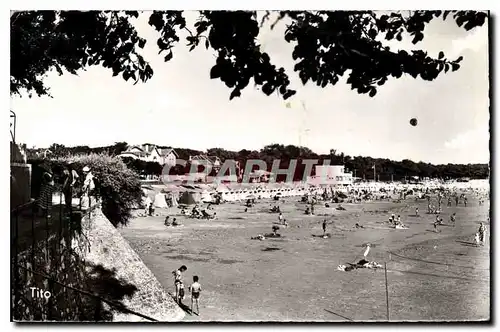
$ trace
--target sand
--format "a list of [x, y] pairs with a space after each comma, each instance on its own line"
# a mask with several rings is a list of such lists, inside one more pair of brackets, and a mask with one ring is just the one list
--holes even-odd
[[[386, 320], [385, 282], [384, 269], [357, 269], [347, 272], [336, 270], [340, 264], [352, 263], [362, 258], [364, 244], [371, 243], [372, 247], [367, 259], [381, 264], [388, 263], [390, 320], [487, 320], [490, 316], [490, 271], [489, 242], [483, 248], [472, 245], [479, 222], [488, 220], [489, 204], [478, 206], [478, 201], [469, 195], [468, 207], [445, 207], [441, 216], [446, 223], [453, 212], [457, 214], [456, 226], [440, 226], [437, 234], [433, 229], [434, 215], [422, 213], [419, 217], [413, 217], [416, 205], [422, 211], [426, 211], [427, 201], [409, 197], [401, 203], [385, 202], [368, 202], [360, 204], [343, 204], [347, 211], [335, 211], [335, 206], [326, 208], [319, 203], [315, 208], [316, 216], [304, 216], [305, 205], [297, 201], [301, 198], [289, 198], [280, 206], [290, 227], [278, 229], [282, 237], [256, 241], [250, 237], [272, 232], [272, 226], [277, 220], [277, 215], [266, 212], [272, 201], [260, 201], [245, 213], [244, 202], [214, 206], [218, 219], [211, 221], [176, 217], [184, 227], [164, 227], [163, 216], [137, 218], [120, 231], [167, 290], [173, 292], [172, 270], [184, 264], [188, 267], [185, 277], [189, 283], [194, 275], [199, 275], [203, 290], [200, 299], [200, 316], [186, 315], [186, 320], [201, 321], [326, 321], [343, 321], [347, 319], [367, 321]], [[391, 213], [397, 214], [409, 229], [393, 229], [386, 223]], [[334, 223], [327, 226], [328, 239], [323, 238], [322, 221], [326, 218]], [[354, 228], [357, 222], [365, 228]]]

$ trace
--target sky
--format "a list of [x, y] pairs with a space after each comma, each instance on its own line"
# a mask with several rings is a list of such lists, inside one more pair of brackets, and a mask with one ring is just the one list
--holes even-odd
[[[215, 61], [214, 51], [200, 47], [189, 53], [184, 39], [174, 49], [173, 59], [165, 64], [156, 46], [158, 35], [147, 23], [147, 15], [143, 15], [135, 23], [140, 36], [148, 41], [142, 53], [154, 70], [154, 77], [146, 83], [132, 84], [112, 75], [111, 70], [93, 66], [77, 75], [49, 73], [45, 80], [53, 97], [11, 97], [11, 108], [17, 115], [16, 139], [30, 147], [47, 147], [51, 144], [102, 146], [125, 140], [130, 144], [152, 143], [160, 145], [205, 150], [209, 148], [220, 147], [230, 150], [257, 149], [272, 143], [303, 145], [318, 153], [327, 153], [332, 149], [354, 156], [361, 155], [399, 160], [406, 159], [436, 163], [489, 163], [489, 121], [488, 28], [486, 24], [469, 32], [456, 26], [454, 21], [433, 20], [426, 28], [424, 41], [414, 47], [409, 40], [395, 44], [401, 49], [425, 49], [435, 58], [441, 49], [451, 60], [463, 55], [461, 70], [443, 75], [431, 82], [424, 81], [407, 76], [400, 79], [391, 79], [380, 89], [374, 98], [359, 94], [340, 82], [335, 86], [322, 89], [313, 84], [303, 86], [293, 69], [292, 51], [294, 46], [284, 41], [283, 34], [286, 22], [281, 23], [273, 30], [261, 29], [259, 41], [274, 63], [285, 68], [297, 93], [291, 100], [292, 108], [286, 108], [284, 100], [276, 95], [267, 96], [254, 88], [252, 83], [243, 91], [241, 97], [229, 101], [230, 90], [220, 81], [210, 79], [209, 72]], [[185, 12], [189, 23], [197, 16], [194, 12]], [[418, 124], [415, 128], [409, 125], [410, 118], [418, 118]]]

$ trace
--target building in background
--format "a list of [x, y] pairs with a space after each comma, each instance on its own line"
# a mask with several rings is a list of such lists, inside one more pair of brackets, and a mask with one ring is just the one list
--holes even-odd
[[139, 145], [129, 146], [126, 151], [122, 152], [119, 156], [125, 158], [125, 157], [142, 160], [148, 162], [156, 162], [162, 165], [166, 165], [175, 166], [178, 156], [174, 149], [170, 148], [160, 148], [154, 144], [146, 143], [145, 144]]
[[192, 165], [196, 165], [200, 166], [199, 169], [203, 168], [206, 169], [210, 169], [210, 173], [214, 171], [217, 173], [222, 165], [222, 162], [219, 157], [214, 156], [202, 155], [196, 155], [194, 156], [190, 156], [189, 159], [189, 163]]
[[348, 186], [352, 185], [354, 181], [353, 174], [345, 171], [345, 167], [342, 165], [315, 165], [315, 175], [308, 178], [308, 183], [315, 185], [321, 185]]

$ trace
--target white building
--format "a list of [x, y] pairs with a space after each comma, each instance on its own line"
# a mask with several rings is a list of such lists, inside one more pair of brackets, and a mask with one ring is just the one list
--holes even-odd
[[342, 165], [315, 165], [315, 176], [308, 177], [308, 183], [314, 185], [323, 185], [345, 186], [349, 186], [353, 184], [353, 173], [345, 171], [345, 167]]
[[136, 159], [138, 159], [149, 162], [157, 162], [162, 165], [166, 165], [175, 166], [178, 156], [174, 149], [168, 148], [162, 149], [153, 144], [146, 143], [140, 146], [132, 146], [128, 147], [126, 151], [123, 152], [118, 156], [126, 158], [125, 157]]

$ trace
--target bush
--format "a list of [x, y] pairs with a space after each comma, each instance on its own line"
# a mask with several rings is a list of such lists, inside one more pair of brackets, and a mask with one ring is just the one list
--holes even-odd
[[131, 209], [141, 204], [143, 194], [139, 177], [135, 172], [127, 167], [120, 157], [112, 156], [105, 154], [89, 154], [87, 155], [76, 155], [64, 157], [54, 160], [42, 160], [30, 161], [34, 168], [39, 168], [39, 165], [47, 165], [53, 170], [56, 182], [65, 166], [71, 164], [73, 169], [77, 171], [80, 176], [79, 182], [83, 182], [83, 167], [89, 166], [95, 178], [96, 194], [102, 201], [102, 211], [107, 218], [115, 227], [119, 225], [126, 225], [131, 216]]
[[102, 200], [102, 210], [104, 214], [115, 226], [120, 225], [126, 225], [131, 215], [131, 209], [141, 204], [143, 194], [139, 177], [136, 173], [127, 167], [120, 157], [114, 157], [104, 154], [91, 154], [85, 155], [67, 157], [63, 159], [66, 163], [71, 163], [80, 175], [84, 166], [89, 166], [96, 180], [96, 190], [97, 194]]

